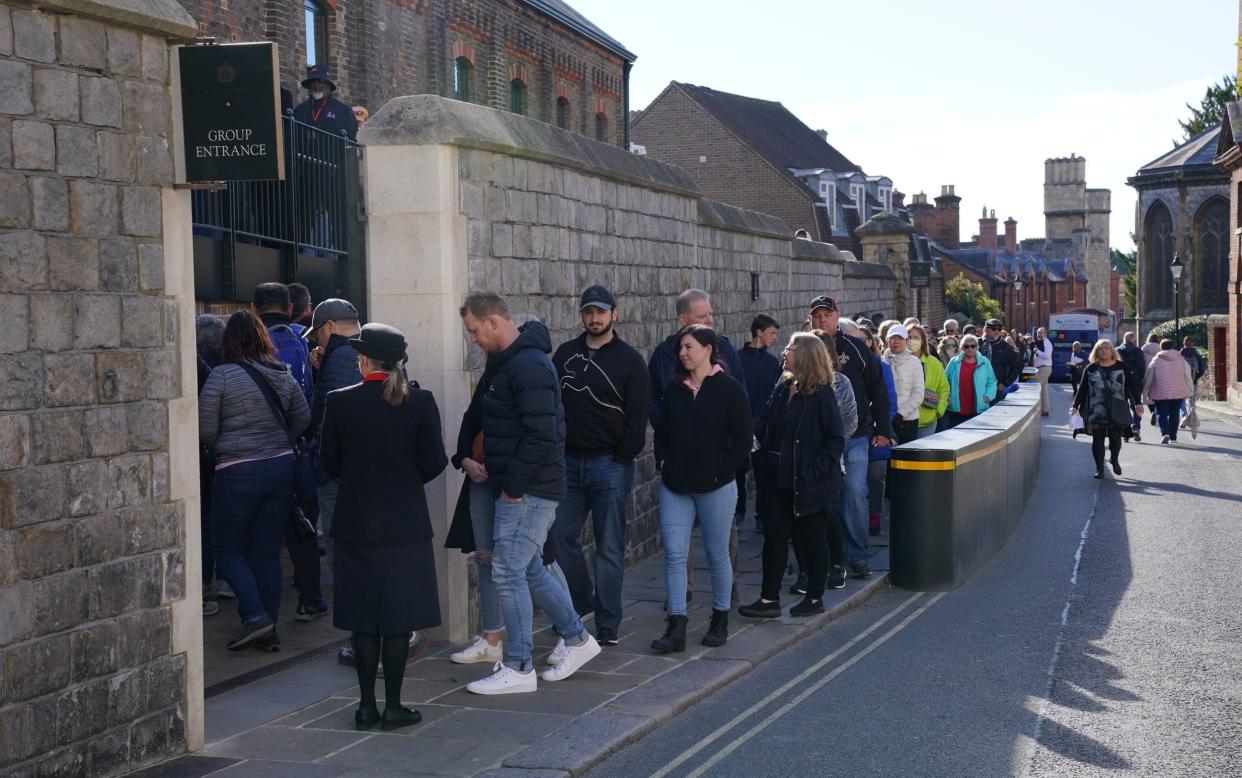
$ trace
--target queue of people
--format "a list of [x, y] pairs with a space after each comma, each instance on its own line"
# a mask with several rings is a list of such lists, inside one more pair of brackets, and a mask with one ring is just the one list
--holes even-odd
[[[833, 297], [812, 299], [801, 331], [792, 334], [779, 359], [771, 352], [781, 328], [771, 316], [756, 316], [742, 350], [717, 331], [709, 294], [689, 288], [675, 300], [676, 330], [655, 348], [648, 361], [616, 331], [620, 304], [608, 288], [591, 285], [578, 300], [582, 333], [554, 348], [546, 326], [535, 320], [518, 325], [504, 297], [487, 291], [468, 294], [459, 311], [465, 333], [486, 357], [450, 458], [443, 449], [441, 418], [434, 398], [405, 373], [409, 345], [400, 330], [378, 323], [363, 324], [348, 300], [327, 299], [312, 308], [300, 289], [265, 283], [256, 289], [252, 310], [236, 312], [222, 325], [200, 316], [200, 435], [204, 445], [204, 580], [221, 592], [218, 576], [238, 601], [239, 623], [228, 649], [278, 647], [282, 543], [293, 562], [298, 620], [314, 620], [330, 611], [319, 585], [320, 543], [335, 576], [333, 624], [352, 635], [340, 661], [355, 666], [361, 690], [355, 727], [397, 729], [420, 721], [418, 712], [400, 706], [401, 668], [419, 651], [419, 632], [440, 624], [432, 528], [423, 486], [452, 464], [464, 478], [445, 546], [474, 554], [482, 634], [450, 656], [452, 663], [492, 665], [492, 673], [466, 686], [481, 695], [526, 693], [569, 678], [622, 637], [626, 513], [648, 424], [652, 427], [665, 572], [667, 623], [650, 647], [660, 655], [686, 649], [693, 530], [699, 527], [711, 580], [711, 618], [699, 642], [716, 647], [728, 642], [730, 610], [752, 619], [782, 615], [781, 590], [792, 546], [797, 564], [795, 618], [822, 613], [824, 591], [871, 574], [868, 536], [879, 532], [890, 448], [954, 426], [987, 410], [1020, 375], [1026, 342], [1010, 342], [997, 321], [986, 322], [983, 337], [950, 319], [939, 333], [916, 318], [882, 321], [843, 318]], [[1144, 401], [1155, 405], [1166, 442], [1175, 441], [1180, 403], [1194, 393], [1192, 365], [1167, 341], [1137, 375], [1130, 367], [1138, 348], [1128, 333], [1125, 348], [1095, 343], [1077, 385], [1073, 405], [1090, 426], [1097, 477], [1103, 477], [1105, 445], [1118, 475], [1121, 439], [1137, 436]], [[737, 527], [747, 512], [745, 488], [753, 475], [756, 521], [764, 534], [762, 586], [758, 600], [740, 605], [737, 590]], [[539, 673], [534, 666], [533, 608], [549, 617], [559, 640]], [[1038, 378], [1051, 347], [1038, 332], [1028, 348]], [[583, 550], [583, 532], [589, 517], [595, 548], [590, 564]], [[383, 669], [387, 706], [380, 712], [374, 686]]]

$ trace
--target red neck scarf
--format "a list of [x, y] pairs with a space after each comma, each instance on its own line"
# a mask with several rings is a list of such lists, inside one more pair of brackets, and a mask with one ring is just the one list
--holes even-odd
[[383, 382], [389, 377], [390, 373], [385, 371], [376, 371], [368, 374], [363, 377], [363, 382]]

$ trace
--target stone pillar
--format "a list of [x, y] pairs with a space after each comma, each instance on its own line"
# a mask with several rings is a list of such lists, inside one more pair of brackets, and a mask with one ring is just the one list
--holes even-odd
[[195, 36], [195, 22], [175, 0], [46, 0], [32, 4], [0, 0], [0, 312], [0, 660], [0, 774], [109, 776], [127, 774], [201, 744], [203, 731], [197, 432], [189, 194], [174, 189], [168, 40]]
[[882, 213], [872, 218], [854, 231], [861, 244], [864, 262], [888, 266], [895, 275], [893, 318], [902, 319], [914, 313], [914, 297], [909, 286], [910, 278], [909, 257], [911, 226], [895, 215], [888, 213]]

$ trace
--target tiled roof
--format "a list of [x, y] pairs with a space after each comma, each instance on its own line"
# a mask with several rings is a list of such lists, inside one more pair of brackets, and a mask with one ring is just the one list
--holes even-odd
[[1154, 160], [1139, 168], [1138, 174], [1161, 172], [1179, 168], [1196, 167], [1212, 168], [1216, 152], [1221, 125], [1217, 124], [1211, 128], [1207, 129]]
[[784, 170], [799, 168], [826, 168], [838, 173], [861, 170], [857, 166], [801, 121], [780, 103], [732, 94], [690, 84], [674, 82], [676, 86], [728, 128], [744, 142], [772, 164]]
[[996, 276], [1011, 276], [1017, 273], [1046, 273], [1050, 280], [1056, 282], [1066, 281], [1072, 269], [1079, 281], [1086, 278], [1085, 269], [1070, 256], [1051, 257], [1046, 254], [1034, 252], [1022, 248], [1013, 253], [1007, 251], [975, 248], [951, 249], [932, 243], [935, 253], [953, 260], [983, 275]]
[[562, 0], [520, 0], [526, 5], [562, 24], [630, 62], [634, 62], [638, 58], [620, 43]]

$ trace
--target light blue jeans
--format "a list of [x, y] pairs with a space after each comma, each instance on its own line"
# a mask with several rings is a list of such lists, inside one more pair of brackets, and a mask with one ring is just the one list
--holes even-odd
[[731, 482], [711, 492], [696, 494], [677, 494], [661, 485], [659, 495], [660, 525], [665, 557], [666, 588], [670, 615], [687, 615], [685, 594], [687, 590], [686, 563], [694, 521], [698, 517], [712, 581], [714, 610], [728, 611], [731, 606], [732, 571], [729, 554], [729, 542], [737, 496], [736, 481]]
[[521, 502], [514, 503], [497, 498], [494, 509], [494, 539], [492, 557], [492, 577], [505, 627], [504, 664], [514, 670], [526, 671], [532, 668], [533, 634], [533, 616], [532, 599], [552, 620], [555, 632], [569, 644], [578, 644], [586, 631], [573, 606], [569, 593], [543, 564], [542, 550], [556, 515], [557, 502], [525, 494]]
[[478, 574], [481, 630], [485, 634], [500, 632], [503, 628], [492, 572], [492, 559], [495, 498], [491, 488], [484, 483], [470, 481], [468, 485], [469, 491], [469, 508], [475, 545], [475, 558]]
[[868, 528], [868, 488], [867, 477], [869, 465], [869, 440], [866, 436], [847, 439], [844, 449], [844, 463], [845, 471], [840, 500], [841, 516], [845, 537], [845, 553], [847, 563], [868, 562], [870, 558]]

